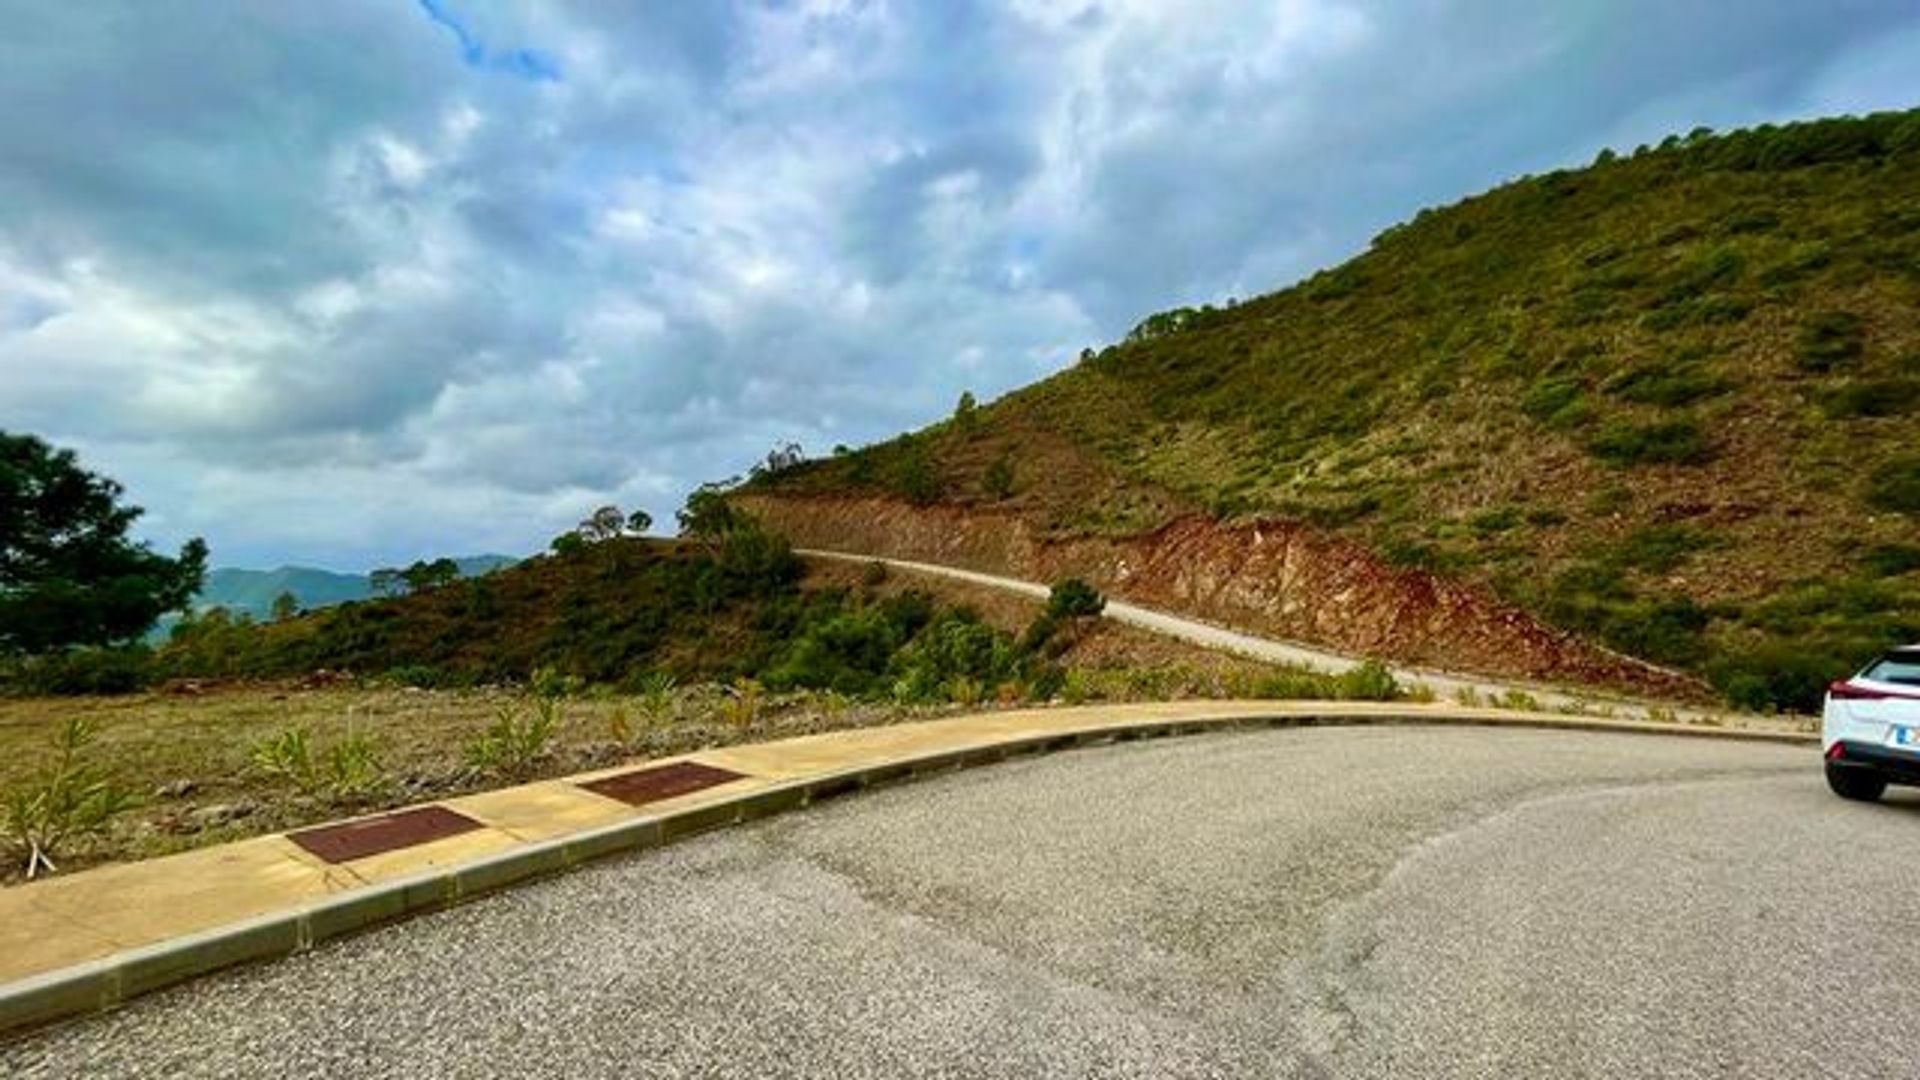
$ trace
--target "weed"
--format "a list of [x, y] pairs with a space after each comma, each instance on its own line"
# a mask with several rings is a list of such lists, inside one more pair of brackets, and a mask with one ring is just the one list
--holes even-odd
[[467, 745], [468, 763], [477, 770], [515, 780], [521, 780], [531, 776], [546, 753], [563, 720], [563, 699], [558, 696], [534, 696], [524, 702], [516, 701], [503, 704], [497, 709], [494, 721]]
[[1495, 703], [1497, 707], [1515, 711], [1536, 712], [1541, 711], [1542, 705], [1538, 698], [1527, 692], [1517, 689], [1509, 689], [1500, 695]]
[[353, 801], [370, 795], [383, 787], [387, 776], [380, 760], [377, 740], [349, 722], [343, 737], [323, 749], [317, 749], [306, 727], [289, 727], [256, 743], [249, 757], [260, 772], [288, 783], [306, 795]]
[[759, 720], [764, 700], [764, 690], [759, 682], [746, 678], [739, 678], [726, 688], [721, 703], [721, 715], [728, 725], [737, 728], [749, 728]]
[[97, 733], [95, 721], [71, 717], [56, 732], [51, 760], [29, 782], [5, 795], [4, 840], [24, 859], [27, 878], [58, 871], [52, 857], [71, 841], [102, 831], [112, 818], [132, 804], [131, 795], [98, 766], [86, 759]]

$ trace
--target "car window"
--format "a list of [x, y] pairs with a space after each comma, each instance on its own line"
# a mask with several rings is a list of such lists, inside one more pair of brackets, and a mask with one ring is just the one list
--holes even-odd
[[1878, 681], [1909, 685], [1920, 686], [1920, 652], [1902, 652], [1890, 654], [1878, 661], [1864, 673], [1864, 677]]

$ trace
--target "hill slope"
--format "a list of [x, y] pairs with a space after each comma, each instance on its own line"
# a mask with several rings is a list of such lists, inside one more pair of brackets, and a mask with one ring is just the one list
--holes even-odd
[[[745, 495], [778, 523], [808, 518], [807, 505], [852, 499], [1000, 514], [1041, 539], [1148, 536], [1178, 521], [1284, 521], [1354, 546], [1392, 569], [1456, 582], [1525, 617], [1632, 656], [1700, 674], [1741, 705], [1808, 707], [1827, 678], [1893, 639], [1920, 638], [1920, 111], [1669, 140], [1662, 147], [1513, 183], [1386, 231], [1365, 254], [1294, 287], [1223, 309], [1179, 309], [1146, 318], [1126, 340], [1047, 380], [912, 436], [755, 478]], [[1444, 625], [1384, 650], [1448, 657]], [[817, 522], [805, 542], [832, 542]]]
[[[220, 606], [235, 614], [244, 613], [258, 620], [269, 616], [274, 602], [282, 593], [291, 593], [304, 611], [367, 598], [375, 594], [368, 574], [345, 574], [310, 567], [284, 566], [268, 571], [218, 567], [210, 571], [202, 589], [193, 602], [198, 611]], [[514, 564], [515, 559], [499, 555], [483, 555], [455, 559], [462, 577], [474, 577]]]

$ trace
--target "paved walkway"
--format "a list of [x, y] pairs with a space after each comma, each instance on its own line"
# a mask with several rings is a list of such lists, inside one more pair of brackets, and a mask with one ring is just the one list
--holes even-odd
[[1195, 701], [1010, 711], [834, 733], [721, 749], [451, 799], [329, 828], [256, 838], [138, 863], [112, 865], [0, 891], [0, 1031], [106, 1005], [226, 964], [297, 951], [324, 939], [618, 851], [664, 843], [681, 835], [790, 809], [856, 787], [922, 772], [1125, 735], [1175, 734], [1237, 724], [1442, 723], [1681, 733], [1717, 738], [1762, 738], [1811, 746], [1811, 736], [1759, 735], [1717, 729], [1426, 705]]

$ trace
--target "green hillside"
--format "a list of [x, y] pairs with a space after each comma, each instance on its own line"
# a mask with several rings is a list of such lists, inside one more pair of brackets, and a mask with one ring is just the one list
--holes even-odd
[[[368, 598], [375, 594], [369, 574], [345, 574], [308, 567], [286, 566], [266, 571], [231, 568], [212, 568], [193, 604], [198, 611], [217, 607], [258, 619], [268, 618], [276, 599], [284, 593], [292, 594], [302, 611]], [[463, 578], [477, 576], [514, 564], [514, 558], [498, 555], [484, 555], [455, 559]]]
[[1392, 561], [1479, 583], [1549, 622], [1646, 659], [1703, 673], [1740, 705], [1809, 707], [1825, 680], [1893, 640], [1920, 638], [1920, 111], [1679, 138], [1575, 170], [1522, 179], [1386, 231], [1361, 256], [1285, 290], [1225, 307], [1165, 311], [1063, 373], [914, 435], [754, 479], [760, 489], [796, 493], [884, 493], [915, 501], [1010, 507], [1054, 533], [1129, 533], [1186, 513], [1300, 518], [1361, 541]]

